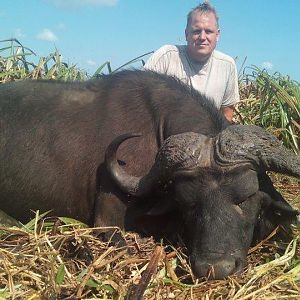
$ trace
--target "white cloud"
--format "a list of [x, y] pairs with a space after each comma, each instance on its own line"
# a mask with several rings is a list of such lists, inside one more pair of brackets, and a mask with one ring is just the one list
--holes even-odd
[[55, 5], [59, 7], [68, 8], [73, 8], [87, 6], [113, 6], [117, 4], [118, 0], [46, 0], [46, 1]]
[[88, 61], [87, 59], [87, 64], [91, 66], [95, 66], [96, 64], [96, 62], [90, 59]]
[[63, 31], [61, 30], [65, 30], [66, 27], [64, 23], [60, 23], [56, 25], [56, 27], [57, 29]]
[[14, 33], [14, 37], [18, 39], [19, 38], [24, 38], [25, 36], [25, 35], [20, 28], [17, 28]]
[[54, 42], [58, 39], [54, 33], [52, 31], [48, 29], [44, 29], [39, 33], [38, 33], [36, 37], [41, 40], [50, 41], [50, 42]]
[[270, 62], [267, 61], [262, 63], [262, 68], [270, 70], [273, 69], [273, 64]]

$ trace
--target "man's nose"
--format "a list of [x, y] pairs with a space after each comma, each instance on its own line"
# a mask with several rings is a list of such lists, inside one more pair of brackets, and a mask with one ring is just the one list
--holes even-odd
[[206, 38], [206, 34], [204, 30], [200, 31], [198, 38], [202, 40], [205, 40]]

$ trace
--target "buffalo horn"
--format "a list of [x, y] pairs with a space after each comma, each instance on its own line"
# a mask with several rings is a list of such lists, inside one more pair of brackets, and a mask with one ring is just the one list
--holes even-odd
[[252, 164], [257, 170], [268, 171], [268, 170], [297, 177], [300, 177], [300, 157], [296, 155], [289, 150], [285, 148], [277, 138], [260, 127], [253, 125], [231, 125], [220, 133], [217, 139], [216, 146], [217, 159], [223, 163], [226, 162], [229, 164], [235, 162], [247, 162]]
[[148, 193], [155, 187], [163, 185], [182, 172], [194, 172], [195, 169], [210, 166], [210, 158], [212, 150], [212, 140], [206, 136], [191, 132], [171, 136], [164, 141], [162, 146], [158, 152], [154, 163], [148, 174], [142, 177], [137, 177], [127, 174], [117, 161], [116, 153], [121, 143], [128, 139], [140, 136], [139, 134], [125, 134], [115, 138], [107, 148], [105, 156], [105, 163], [108, 171], [116, 183], [122, 191], [131, 195], [139, 197]]
[[105, 154], [105, 161], [106, 167], [108, 171], [121, 190], [124, 192], [134, 196], [140, 196], [146, 194], [151, 187], [152, 186], [151, 181], [153, 181], [152, 176], [138, 177], [130, 175], [124, 171], [124, 170], [119, 164], [116, 155], [119, 147], [125, 140], [136, 137], [140, 137], [142, 135], [138, 134], [127, 133], [119, 136], [112, 141], [107, 148]]

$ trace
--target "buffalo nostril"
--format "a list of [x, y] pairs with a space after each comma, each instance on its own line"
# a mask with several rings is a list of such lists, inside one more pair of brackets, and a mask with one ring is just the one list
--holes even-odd
[[192, 268], [194, 272], [197, 277], [206, 277], [209, 279], [222, 279], [238, 271], [241, 271], [243, 267], [243, 261], [240, 259], [232, 257], [225, 257], [227, 258], [223, 258], [214, 260], [213, 259], [207, 260], [199, 260], [195, 261], [193, 265], [192, 263]]

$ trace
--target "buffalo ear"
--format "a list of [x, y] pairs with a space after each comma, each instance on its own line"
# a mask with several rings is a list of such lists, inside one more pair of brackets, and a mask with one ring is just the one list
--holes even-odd
[[283, 197], [279, 197], [275, 200], [270, 196], [268, 194], [264, 193], [263, 208], [283, 218], [295, 217], [299, 214], [298, 210], [293, 208]]
[[261, 173], [258, 177], [259, 181], [260, 189], [262, 193], [263, 197], [263, 201], [262, 206], [266, 209], [278, 215], [278, 216], [287, 217], [295, 217], [295, 216], [300, 213], [290, 205], [275, 188], [269, 176], [265, 173]]
[[146, 215], [149, 216], [158, 216], [163, 215], [173, 210], [174, 209], [174, 205], [171, 200], [167, 198], [162, 201], [159, 201], [154, 204], [154, 206], [153, 206], [147, 211]]
[[297, 216], [299, 213], [299, 211], [295, 209], [283, 199], [278, 198], [275, 200], [265, 193], [261, 192], [263, 195], [262, 206], [261, 211], [258, 217], [256, 225], [254, 230], [253, 243], [260, 241], [268, 236], [276, 227], [280, 226], [282, 230], [280, 232], [280, 238], [286, 240], [291, 234], [291, 229], [290, 225], [297, 222]]

